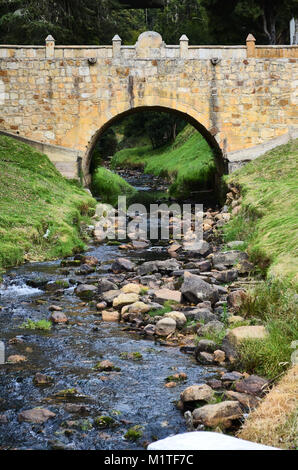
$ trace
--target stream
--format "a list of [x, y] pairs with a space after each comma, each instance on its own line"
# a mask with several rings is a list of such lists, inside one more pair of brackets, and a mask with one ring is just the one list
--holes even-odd
[[[27, 361], [15, 364], [6, 363], [0, 366], [0, 415], [5, 414], [8, 422], [0, 424], [0, 449], [84, 449], [89, 450], [142, 449], [151, 441], [186, 431], [185, 421], [182, 414], [175, 406], [182, 390], [195, 383], [203, 383], [214, 374], [214, 367], [199, 366], [193, 356], [182, 353], [178, 347], [166, 347], [151, 339], [146, 339], [123, 324], [103, 322], [93, 303], [86, 303], [74, 294], [74, 290], [78, 282], [89, 283], [103, 276], [108, 278], [111, 274], [108, 270], [113, 260], [118, 257], [132, 258], [136, 262], [169, 258], [167, 250], [157, 243], [148, 249], [124, 253], [118, 247], [107, 244], [97, 245], [90, 243], [86, 254], [97, 257], [100, 262], [95, 273], [79, 275], [77, 268], [61, 268], [61, 260], [37, 263], [29, 263], [7, 271], [0, 287], [0, 340], [4, 341], [6, 358], [11, 355], [24, 355]], [[67, 324], [53, 326], [50, 331], [29, 330], [21, 326], [29, 319], [34, 320], [48, 319], [50, 315], [49, 308], [53, 304], [60, 307], [69, 319]], [[42, 424], [19, 422], [17, 413], [36, 407], [46, 408], [55, 413], [55, 417]], [[126, 179], [139, 190], [149, 195], [157, 190], [149, 185], [150, 177], [144, 175], [132, 176]], [[169, 375], [181, 372], [187, 373], [187, 380], [174, 388], [165, 388], [165, 380]], [[94, 418], [101, 415], [113, 417], [116, 425], [102, 430], [92, 424]], [[95, 364], [102, 359], [112, 361], [121, 371], [101, 372], [94, 370]], [[135, 442], [123, 438], [128, 429], [136, 425], [142, 426], [143, 436]], [[33, 379], [37, 372], [50, 376], [54, 382], [46, 386], [35, 386]], [[140, 352], [143, 358], [138, 361], [119, 357], [122, 352]], [[47, 281], [60, 281], [63, 288], [51, 291], [44, 289]], [[75, 389], [75, 393], [62, 397], [55, 396], [60, 390]]]

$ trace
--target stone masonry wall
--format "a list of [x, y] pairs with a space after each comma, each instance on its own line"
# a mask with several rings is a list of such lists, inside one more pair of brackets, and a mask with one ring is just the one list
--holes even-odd
[[246, 46], [228, 47], [189, 47], [186, 36], [181, 37], [180, 46], [166, 46], [158, 33], [143, 33], [135, 46], [122, 47], [120, 38], [114, 37], [113, 46], [92, 47], [56, 46], [50, 36], [46, 46], [0, 46], [0, 131], [19, 136], [40, 147], [66, 176], [73, 177], [77, 175], [77, 158], [82, 157], [84, 173], [88, 175], [90, 151], [101, 131], [119, 115], [144, 107], [158, 107], [183, 113], [205, 136], [211, 145], [218, 147], [233, 169], [240, 162], [254, 158], [268, 149], [297, 135], [298, 127], [297, 107], [298, 101], [298, 46], [273, 47], [255, 46], [254, 41], [248, 42]]

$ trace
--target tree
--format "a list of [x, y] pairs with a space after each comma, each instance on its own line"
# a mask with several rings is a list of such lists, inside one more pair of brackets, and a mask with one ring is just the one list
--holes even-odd
[[298, 0], [233, 0], [224, 3], [226, 7], [222, 8], [222, 0], [202, 0], [202, 3], [207, 12], [209, 19], [209, 29], [212, 43], [231, 44], [239, 44], [243, 43], [248, 33], [253, 33], [259, 43], [264, 43], [268, 42], [269, 44], [288, 43], [289, 22], [292, 17], [298, 14]]

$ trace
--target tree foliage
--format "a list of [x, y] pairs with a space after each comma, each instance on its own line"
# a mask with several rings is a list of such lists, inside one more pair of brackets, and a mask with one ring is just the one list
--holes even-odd
[[125, 44], [134, 44], [141, 32], [149, 29], [158, 31], [167, 44], [178, 44], [181, 34], [187, 34], [191, 44], [244, 44], [247, 33], [254, 33], [258, 43], [288, 43], [289, 20], [298, 13], [298, 0], [231, 0], [224, 2], [220, 0], [164, 0], [165, 9], [119, 9], [119, 0], [0, 0], [0, 42], [14, 44], [44, 44], [45, 37], [51, 33], [59, 44], [110, 44], [113, 36], [118, 33]]

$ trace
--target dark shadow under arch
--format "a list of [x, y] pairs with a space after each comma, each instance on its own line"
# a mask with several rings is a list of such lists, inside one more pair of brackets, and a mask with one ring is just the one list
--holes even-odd
[[139, 107], [133, 108], [119, 114], [109, 120], [94, 134], [89, 144], [85, 161], [84, 168], [86, 174], [89, 174], [89, 170], [91, 162], [93, 150], [98, 140], [103, 133], [116, 122], [130, 115], [145, 111], [155, 111], [166, 112], [178, 115], [183, 119], [194, 127], [206, 140], [213, 152], [218, 175], [220, 177], [224, 174], [228, 173], [227, 161], [224, 156], [222, 151], [213, 135], [199, 122], [188, 114], [175, 109], [161, 106], [141, 106]]

